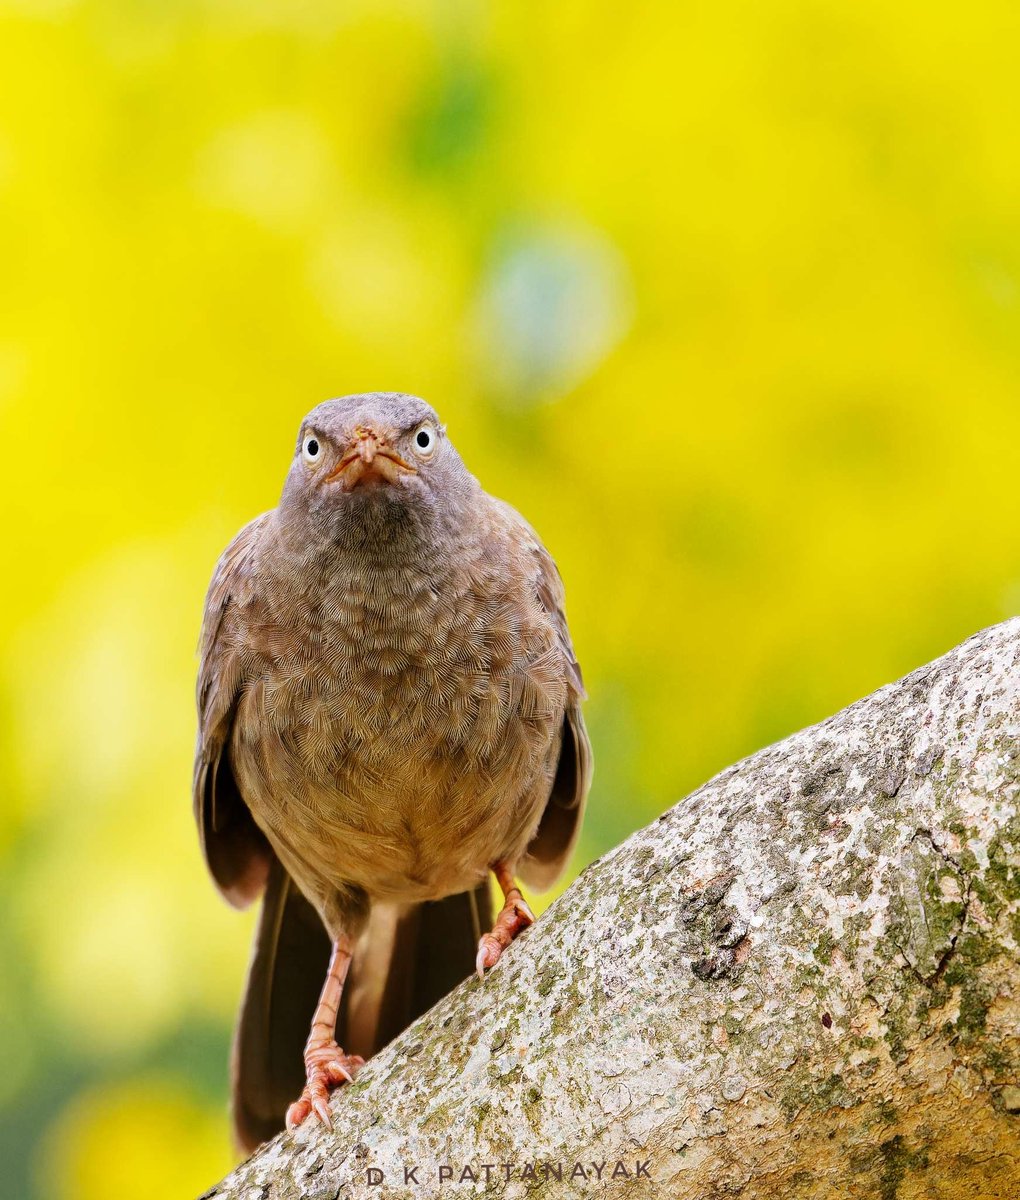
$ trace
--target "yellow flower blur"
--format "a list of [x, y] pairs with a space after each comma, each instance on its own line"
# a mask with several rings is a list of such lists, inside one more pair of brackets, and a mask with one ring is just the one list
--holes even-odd
[[849, 702], [1020, 608], [1016, 494], [1020, 463], [1020, 193], [1016, 5], [814, 0], [715, 5], [668, 2], [455, 5], [434, 0], [162, 0], [0, 0], [0, 410], [5, 521], [0, 692], [0, 1187], [21, 1200], [81, 1200], [134, 1193], [145, 1165], [152, 1200], [198, 1193], [229, 1165], [225, 1060], [252, 920], [227, 911], [204, 875], [190, 812], [195, 648], [204, 590], [219, 550], [248, 518], [276, 503], [301, 415], [327, 396], [373, 388], [415, 391], [436, 404], [470, 468], [533, 521], [560, 563], [587, 687], [597, 775], [578, 869], [727, 763]]

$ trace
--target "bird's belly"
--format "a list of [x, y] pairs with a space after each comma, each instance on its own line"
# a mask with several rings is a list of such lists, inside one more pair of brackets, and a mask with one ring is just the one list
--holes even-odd
[[[332, 885], [353, 884], [373, 898], [412, 901], [436, 899], [474, 886], [484, 879], [489, 865], [499, 857], [521, 855], [541, 816], [540, 787], [532, 786], [517, 794], [503, 792], [495, 782], [467, 774], [453, 780], [442, 780], [433, 791], [396, 789], [391, 791], [346, 780], [334, 791], [316, 789], [300, 812], [291, 811], [304, 826], [298, 840], [303, 849], [302, 858]], [[290, 844], [295, 844], [293, 821], [287, 831]], [[418, 782], [436, 783], [422, 773]]]
[[520, 858], [535, 831], [551, 786], [558, 741], [558, 723], [525, 719], [512, 711], [503, 722], [489, 721], [466, 737], [448, 720], [393, 720], [394, 710], [379, 706], [375, 728], [364, 710], [356, 721], [344, 712], [335, 720], [302, 721], [299, 726], [263, 725], [256, 745], [235, 745], [235, 756], [251, 759], [243, 789], [256, 819], [307, 893], [324, 894], [330, 889], [354, 885], [374, 899], [396, 899], [408, 902], [440, 898], [477, 885], [497, 858]]

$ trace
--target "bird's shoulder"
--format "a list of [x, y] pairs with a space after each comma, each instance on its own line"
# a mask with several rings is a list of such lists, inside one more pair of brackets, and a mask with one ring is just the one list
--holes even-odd
[[534, 592], [539, 604], [552, 626], [567, 669], [568, 680], [576, 695], [583, 698], [585, 694], [581, 671], [574, 649], [567, 621], [565, 587], [555, 560], [532, 525], [509, 502], [487, 494], [490, 518], [500, 529], [506, 541], [508, 552]]
[[260, 558], [275, 510], [270, 510], [247, 523], [235, 536], [222, 553], [214, 569], [205, 600], [199, 650], [200, 661], [199, 696], [200, 710], [203, 702], [203, 686], [209, 687], [208, 676], [229, 638], [232, 629], [261, 594], [259, 586]]

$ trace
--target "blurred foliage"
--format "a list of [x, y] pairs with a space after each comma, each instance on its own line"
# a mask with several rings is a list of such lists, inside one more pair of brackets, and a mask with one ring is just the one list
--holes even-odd
[[225, 1116], [227, 1044], [252, 922], [222, 906], [204, 874], [190, 817], [194, 652], [203, 593], [217, 554], [242, 522], [275, 503], [301, 414], [328, 395], [374, 388], [414, 390], [437, 404], [470, 467], [532, 520], [560, 561], [588, 689], [598, 772], [579, 866], [732, 760], [838, 708], [1020, 607], [1015, 494], [1020, 462], [1020, 222], [1016, 5], [824, 0], [473, 5], [435, 0], [0, 0], [0, 412], [6, 509], [0, 825], [0, 1186], [12, 1196], [85, 1200], [144, 1191], [155, 1200], [199, 1192], [232, 1162]]

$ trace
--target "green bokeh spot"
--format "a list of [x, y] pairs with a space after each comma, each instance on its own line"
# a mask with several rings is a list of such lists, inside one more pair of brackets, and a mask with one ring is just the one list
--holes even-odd
[[445, 176], [455, 174], [474, 158], [486, 139], [492, 111], [492, 80], [477, 64], [461, 60], [449, 64], [420, 99], [410, 119], [407, 136], [408, 158], [414, 173], [431, 176]]

